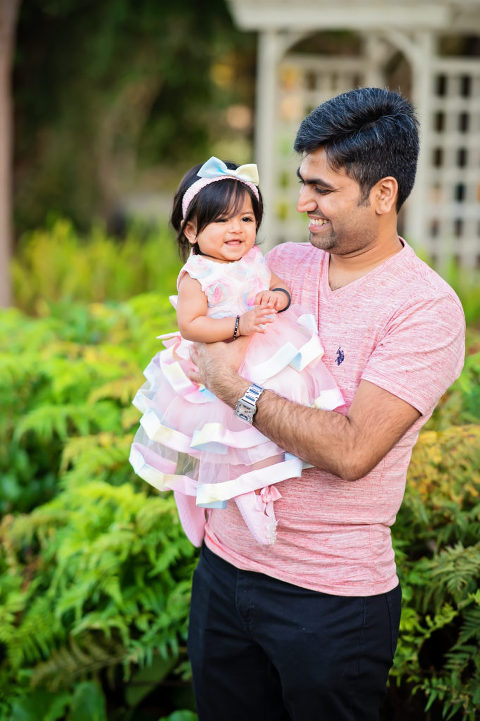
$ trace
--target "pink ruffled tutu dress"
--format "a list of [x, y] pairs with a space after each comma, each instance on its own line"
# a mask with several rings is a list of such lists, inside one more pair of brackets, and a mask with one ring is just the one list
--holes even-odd
[[[202, 543], [206, 508], [224, 508], [226, 502], [233, 498], [257, 542], [268, 545], [275, 541], [276, 525], [273, 503], [282, 496], [273, 484], [300, 475], [305, 464], [301, 460], [286, 452], [253, 427], [236, 417], [232, 409], [205, 388], [190, 381], [186, 372], [191, 364], [189, 357], [190, 344], [177, 332], [164, 337], [165, 349], [157, 353], [144, 371], [146, 382], [137, 393], [133, 402], [143, 415], [130, 452], [130, 461], [136, 473], [160, 491], [173, 490], [184, 531], [195, 546]], [[323, 353], [314, 317], [295, 305], [276, 315], [274, 322], [266, 325], [265, 333], [252, 335], [239, 374], [300, 404], [331, 410], [343, 405], [343, 398], [333, 378], [321, 360]], [[215, 318], [234, 317], [252, 308], [257, 293], [270, 287], [270, 272], [259, 249], [255, 246], [238, 262], [220, 263], [201, 255], [191, 255], [179, 274], [179, 280], [185, 272], [199, 281], [208, 301], [208, 315]]]

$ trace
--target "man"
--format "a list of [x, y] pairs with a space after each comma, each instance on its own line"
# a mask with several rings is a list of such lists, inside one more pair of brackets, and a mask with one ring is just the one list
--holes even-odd
[[397, 232], [397, 213], [413, 187], [418, 151], [417, 125], [411, 105], [397, 93], [375, 88], [362, 88], [338, 96], [317, 107], [301, 124], [294, 147], [301, 154], [298, 211], [308, 215], [309, 243], [280, 245], [269, 254], [269, 267], [291, 287], [292, 300], [316, 315], [326, 363], [346, 399], [346, 411], [334, 412], [300, 406], [269, 391], [253, 388], [246, 401], [243, 397], [251, 383], [238, 375], [243, 341], [198, 346], [193, 357], [199, 372], [194, 376], [234, 409], [249, 409], [255, 426], [275, 443], [313, 465], [299, 477], [277, 485], [282, 497], [274, 504], [279, 526], [276, 544], [266, 548], [253, 542], [234, 504], [212, 511], [206, 526], [205, 543], [194, 578], [189, 635], [189, 649], [200, 721], [371, 721], [377, 719], [397, 641], [401, 597], [389, 531], [403, 498], [407, 467], [420, 427], [427, 421], [442, 394], [462, 370], [464, 351], [464, 317], [459, 301], [448, 285], [419, 259]]

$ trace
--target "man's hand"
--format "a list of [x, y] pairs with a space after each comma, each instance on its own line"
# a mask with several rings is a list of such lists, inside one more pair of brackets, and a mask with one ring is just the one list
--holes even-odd
[[192, 347], [190, 353], [191, 359], [197, 369], [188, 374], [194, 382], [204, 385], [225, 402], [234, 407], [237, 401], [249, 385], [248, 381], [240, 377], [237, 372], [243, 360], [249, 341], [248, 337], [242, 337], [229, 343], [221, 342], [205, 344], [196, 342]]

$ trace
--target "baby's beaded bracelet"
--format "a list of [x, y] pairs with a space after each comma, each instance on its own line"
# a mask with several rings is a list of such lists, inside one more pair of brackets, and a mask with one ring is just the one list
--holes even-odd
[[238, 315], [237, 314], [235, 321], [233, 336], [233, 340], [237, 339], [239, 328], [240, 316]]

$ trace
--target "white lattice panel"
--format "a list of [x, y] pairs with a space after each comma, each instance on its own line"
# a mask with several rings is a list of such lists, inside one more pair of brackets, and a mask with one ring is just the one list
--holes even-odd
[[480, 258], [480, 61], [476, 60], [435, 60], [433, 67], [432, 110], [428, 131], [424, 140], [429, 160], [429, 170], [427, 177], [426, 227], [427, 231], [426, 248], [436, 264], [441, 266], [453, 256], [466, 266], [479, 265]]

